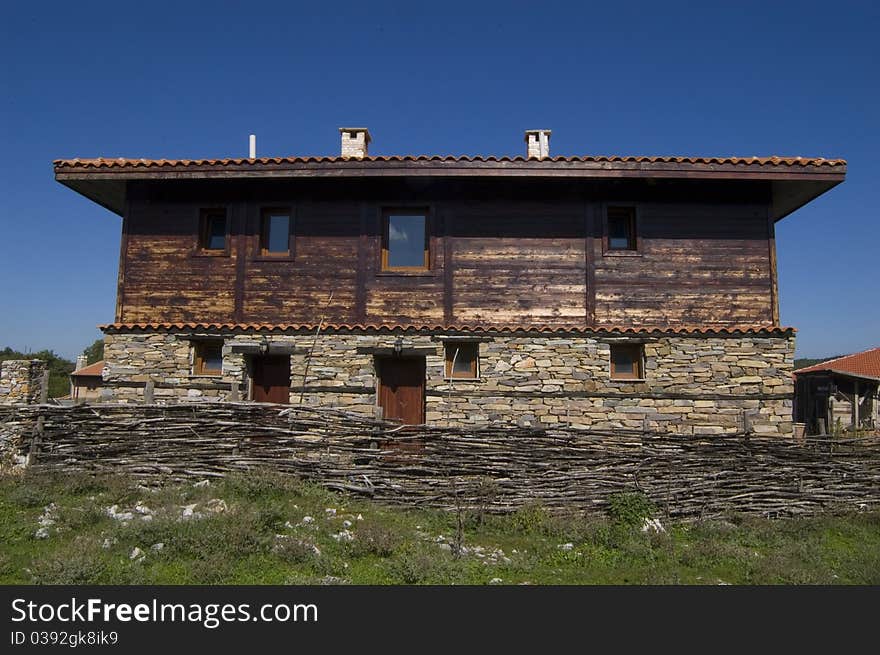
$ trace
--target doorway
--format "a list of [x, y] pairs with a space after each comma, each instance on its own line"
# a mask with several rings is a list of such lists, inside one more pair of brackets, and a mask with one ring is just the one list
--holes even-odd
[[424, 357], [383, 357], [375, 359], [379, 380], [378, 403], [383, 411], [384, 419], [397, 420], [405, 424], [416, 425], [425, 423], [425, 375], [426, 369]]
[[253, 370], [252, 400], [256, 402], [262, 402], [282, 404], [290, 404], [290, 356], [263, 356], [253, 358]]

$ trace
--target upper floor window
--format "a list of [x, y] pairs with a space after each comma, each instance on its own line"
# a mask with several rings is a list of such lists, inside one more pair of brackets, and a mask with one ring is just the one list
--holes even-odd
[[644, 379], [644, 347], [640, 344], [612, 344], [610, 361], [611, 375], [611, 379], [632, 380], [640, 380]]
[[261, 234], [261, 255], [290, 255], [291, 219], [290, 212], [285, 210], [265, 210], [262, 215]]
[[227, 246], [227, 222], [225, 209], [210, 209], [201, 211], [199, 245], [202, 250], [219, 251], [225, 250]]
[[479, 375], [479, 342], [465, 342], [451, 341], [445, 343], [446, 378], [465, 379], [477, 379]]
[[607, 211], [607, 232], [606, 251], [636, 251], [638, 247], [635, 210], [633, 207], [609, 207]]
[[193, 341], [193, 375], [217, 376], [221, 375], [222, 369], [222, 350], [223, 342], [219, 340]]
[[420, 271], [429, 269], [428, 217], [425, 211], [403, 210], [399, 211], [386, 211], [383, 215], [382, 257], [381, 266], [382, 271]]

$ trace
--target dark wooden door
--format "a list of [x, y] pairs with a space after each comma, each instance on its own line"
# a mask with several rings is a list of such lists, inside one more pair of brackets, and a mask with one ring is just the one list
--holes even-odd
[[425, 358], [388, 357], [379, 359], [377, 363], [379, 375], [379, 403], [385, 418], [398, 420], [406, 424], [423, 424], [425, 420]]
[[290, 400], [290, 356], [267, 356], [265, 357], [258, 357], [253, 360], [253, 400], [257, 402], [265, 402], [283, 404], [288, 404]]

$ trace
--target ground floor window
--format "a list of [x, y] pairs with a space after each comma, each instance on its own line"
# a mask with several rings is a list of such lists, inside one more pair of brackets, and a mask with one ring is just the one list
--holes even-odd
[[477, 379], [479, 375], [479, 342], [467, 342], [451, 341], [445, 343], [445, 377], [451, 379]]
[[222, 375], [222, 350], [223, 342], [219, 340], [193, 341], [193, 375], [216, 376]]
[[610, 370], [612, 379], [631, 380], [639, 380], [644, 379], [644, 347], [640, 344], [611, 344]]

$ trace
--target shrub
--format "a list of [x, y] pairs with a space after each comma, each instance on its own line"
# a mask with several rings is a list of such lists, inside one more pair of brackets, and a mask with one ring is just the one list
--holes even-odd
[[646, 518], [650, 518], [656, 510], [655, 506], [645, 494], [638, 492], [623, 492], [612, 494], [609, 498], [608, 515], [616, 523], [627, 525], [638, 525]]
[[311, 562], [318, 556], [315, 545], [305, 540], [295, 538], [287, 536], [282, 539], [277, 539], [275, 544], [272, 548], [272, 552], [285, 563], [299, 565]]
[[391, 578], [392, 583], [413, 584], [447, 584], [452, 581], [454, 569], [450, 555], [439, 552], [435, 547], [427, 547], [423, 545], [408, 545], [398, 552], [395, 558], [389, 560], [388, 573]]
[[107, 564], [100, 552], [100, 548], [96, 543], [78, 539], [73, 542], [70, 547], [53, 553], [42, 559], [38, 559], [30, 566], [34, 584], [70, 585], [89, 584], [97, 584], [104, 581], [104, 576], [107, 571]]
[[361, 557], [373, 555], [384, 558], [390, 557], [403, 541], [394, 531], [379, 524], [371, 523], [364, 523], [363, 525], [359, 525], [355, 533], [355, 539], [347, 544], [351, 557]]

